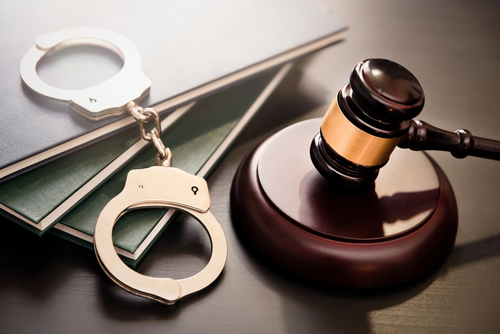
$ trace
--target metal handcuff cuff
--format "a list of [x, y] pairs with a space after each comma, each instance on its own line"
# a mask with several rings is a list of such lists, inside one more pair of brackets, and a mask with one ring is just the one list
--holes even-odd
[[[207, 183], [203, 178], [193, 175], [171, 166], [172, 155], [170, 150], [164, 146], [160, 138], [161, 130], [158, 114], [153, 108], [142, 108], [138, 104], [149, 92], [151, 83], [141, 70], [139, 52], [133, 43], [121, 35], [107, 30], [95, 28], [72, 28], [38, 36], [35, 40], [35, 44], [22, 59], [20, 69], [22, 79], [32, 89], [42, 95], [59, 100], [68, 101], [72, 109], [92, 120], [97, 120], [129, 112], [138, 123], [142, 138], [152, 142], [158, 150], [157, 159], [158, 166], [129, 172], [123, 191], [110, 201], [99, 215], [94, 232], [94, 249], [98, 260], [102, 268], [113, 281], [126, 290], [137, 295], [167, 304], [173, 304], [181, 298], [203, 289], [212, 283], [220, 274], [224, 268], [227, 256], [227, 242], [221, 226], [209, 210], [210, 200]], [[129, 211], [144, 208], [172, 208], [186, 212], [198, 220], [206, 230], [211, 240], [212, 250], [210, 260], [204, 269], [192, 277], [176, 280], [169, 278], [158, 278], [145, 276], [136, 272], [124, 264], [118, 256], [113, 246], [112, 235], [113, 226], [122, 215]], [[65, 47], [86, 44], [103, 44], [122, 57], [124, 63], [120, 72], [113, 77], [98, 85], [80, 90], [66, 90], [53, 87], [40, 80], [36, 71], [36, 64], [43, 56]], [[144, 125], [153, 119], [156, 126], [147, 134]]]

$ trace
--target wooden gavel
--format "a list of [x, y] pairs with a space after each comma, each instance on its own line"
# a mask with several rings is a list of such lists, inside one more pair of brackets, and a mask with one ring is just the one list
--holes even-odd
[[368, 59], [357, 64], [350, 77], [350, 82], [341, 89], [322, 120], [320, 132], [313, 139], [310, 151], [312, 161], [318, 171], [331, 182], [346, 189], [360, 189], [373, 182], [377, 177], [380, 168], [385, 165], [396, 146], [413, 150], [437, 150], [448, 151], [458, 158], [463, 158], [470, 155], [489, 159], [500, 160], [500, 141], [492, 140], [473, 136], [469, 131], [462, 129], [452, 132], [439, 129], [421, 121], [412, 120], [423, 108], [425, 97], [422, 87], [414, 75], [401, 65], [385, 59]]

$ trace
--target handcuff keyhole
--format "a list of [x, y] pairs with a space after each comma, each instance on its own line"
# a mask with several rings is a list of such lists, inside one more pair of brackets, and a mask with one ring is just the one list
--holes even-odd
[[142, 189], [145, 187], [143, 185], [139, 185], [139, 188]]
[[93, 98], [89, 98], [90, 103], [96, 103], [97, 101], [97, 100]]
[[194, 195], [196, 195], [199, 189], [197, 188], [199, 187], [194, 186], [190, 189], [193, 191]]

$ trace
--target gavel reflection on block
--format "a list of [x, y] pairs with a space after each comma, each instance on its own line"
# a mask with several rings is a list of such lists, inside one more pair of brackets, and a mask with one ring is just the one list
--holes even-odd
[[254, 249], [271, 263], [308, 280], [340, 286], [369, 288], [398, 284], [415, 278], [434, 268], [444, 260], [454, 246], [458, 225], [457, 205], [451, 185], [438, 165], [425, 153], [406, 150], [394, 150], [397, 146], [414, 150], [443, 150], [461, 158], [469, 155], [500, 160], [500, 142], [473, 136], [468, 130], [445, 131], [412, 119], [422, 111], [425, 97], [418, 80], [405, 68], [391, 61], [382, 59], [368, 59], [358, 64], [353, 71], [349, 82], [340, 91], [323, 118], [304, 121], [281, 130], [258, 146], [244, 159], [235, 176], [231, 191], [231, 206], [234, 225], [240, 237], [248, 247]]

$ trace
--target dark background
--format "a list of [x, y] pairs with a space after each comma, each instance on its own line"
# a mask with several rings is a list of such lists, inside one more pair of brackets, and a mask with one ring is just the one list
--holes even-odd
[[[444, 263], [426, 276], [400, 286], [374, 290], [350, 290], [320, 287], [298, 280], [267, 265], [242, 246], [232, 227], [229, 206], [229, 189], [235, 170], [247, 151], [264, 138], [286, 125], [303, 118], [321, 117], [338, 90], [346, 83], [355, 64], [365, 58], [378, 57], [391, 59], [407, 67], [419, 80], [426, 94], [426, 105], [419, 118], [439, 127], [451, 130], [466, 128], [476, 135], [500, 140], [499, 90], [500, 82], [500, 2], [480, 0], [468, 1], [317, 1], [349, 25], [344, 41], [301, 61], [295, 71], [254, 120], [209, 180], [213, 212], [223, 227], [228, 240], [229, 254], [226, 267], [220, 279], [208, 289], [169, 307], [131, 295], [112, 283], [100, 268], [93, 253], [50, 235], [39, 239], [1, 217], [0, 251], [3, 255], [0, 271], [0, 333], [7, 333], [258, 333], [499, 333], [500, 326], [500, 163], [477, 158], [455, 159], [449, 153], [431, 152], [432, 157], [440, 164], [454, 187], [458, 203], [460, 224], [455, 248]], [[197, 273], [208, 262], [210, 244], [202, 228], [190, 218], [182, 217], [166, 231], [137, 270], [151, 276], [180, 278]]]

